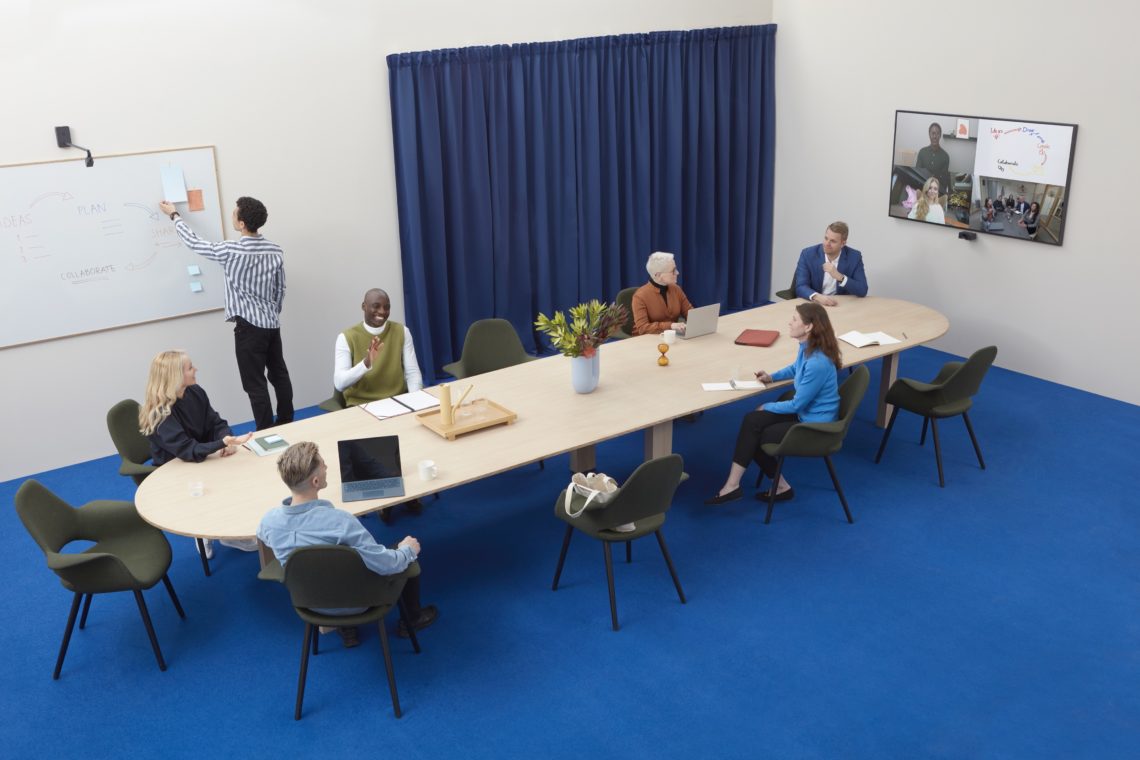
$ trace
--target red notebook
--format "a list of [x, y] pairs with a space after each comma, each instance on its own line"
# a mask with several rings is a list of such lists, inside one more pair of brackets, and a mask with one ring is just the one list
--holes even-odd
[[776, 341], [779, 336], [779, 331], [773, 330], [745, 329], [735, 340], [736, 345], [743, 345], [759, 347], [769, 347]]

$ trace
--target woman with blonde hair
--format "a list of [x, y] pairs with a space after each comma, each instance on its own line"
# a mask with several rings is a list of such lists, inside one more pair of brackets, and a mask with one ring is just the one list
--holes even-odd
[[201, 462], [214, 452], [221, 452], [221, 456], [230, 456], [252, 435], [234, 436], [227, 422], [211, 407], [207, 394], [196, 382], [196, 369], [185, 352], [179, 350], [163, 351], [153, 359], [150, 368], [144, 400], [139, 413], [139, 430], [150, 441], [153, 464], [161, 465], [175, 458], [190, 462]]
[[914, 219], [941, 224], [945, 223], [944, 211], [939, 202], [939, 182], [937, 178], [931, 176], [924, 184], [916, 203], [908, 215], [908, 219]]

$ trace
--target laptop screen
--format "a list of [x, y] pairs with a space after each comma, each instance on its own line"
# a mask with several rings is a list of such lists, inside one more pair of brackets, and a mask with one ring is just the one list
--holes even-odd
[[371, 481], [402, 476], [398, 436], [393, 435], [359, 439], [338, 441], [341, 481], [346, 484], [361, 481]]

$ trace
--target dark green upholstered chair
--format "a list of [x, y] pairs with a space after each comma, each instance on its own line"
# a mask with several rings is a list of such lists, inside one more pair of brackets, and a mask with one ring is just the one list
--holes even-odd
[[985, 374], [996, 359], [997, 347], [990, 346], [976, 351], [964, 362], [955, 361], [946, 363], [931, 382], [925, 383], [907, 378], [899, 378], [891, 385], [885, 398], [886, 403], [895, 405], [874, 462], [880, 462], [899, 411], [904, 409], [924, 417], [919, 446], [924, 445], [928, 422], [933, 435], [940, 488], [945, 485], [940, 443], [936, 420], [962, 415], [981, 469], [987, 469], [968, 414]]
[[[119, 501], [92, 501], [77, 509], [73, 508], [37, 481], [28, 479], [21, 486], [15, 495], [15, 506], [20, 519], [45, 556], [49, 568], [59, 577], [61, 584], [74, 595], [52, 678], [59, 678], [81, 602], [83, 606], [79, 628], [84, 630], [93, 595], [130, 590], [134, 596], [160, 670], [167, 670], [142, 592], [162, 581], [180, 618], [186, 617], [167, 574], [171, 561], [171, 549], [165, 535], [141, 519], [132, 503]], [[81, 552], [62, 552], [69, 543], [77, 540], [95, 542]]]
[[[388, 637], [383, 620], [393, 606], [398, 606], [416, 653], [421, 651], [414, 627], [400, 598], [407, 579], [419, 575], [419, 563], [412, 563], [403, 573], [387, 576], [378, 575], [369, 570], [357, 552], [349, 546], [305, 546], [292, 552], [284, 568], [283, 581], [290, 595], [295, 611], [305, 624], [294, 718], [300, 720], [310, 649], [314, 655], [318, 654], [318, 626], [356, 626], [377, 623], [394, 713], [398, 719], [402, 714], [398, 697]], [[365, 608], [362, 613], [348, 615], [327, 615], [315, 609]], [[272, 572], [258, 576], [268, 580], [275, 580]]]
[[[138, 402], [132, 399], [126, 399], [115, 404], [107, 413], [107, 426], [113, 442], [121, 458], [119, 474], [131, 477], [138, 486], [157, 467], [146, 463], [151, 457], [149, 441], [139, 431], [138, 417], [140, 408]], [[206, 547], [203, 538], [195, 538], [204, 573], [207, 577], [211, 575], [208, 562]]]
[[475, 321], [469, 328], [465, 337], [461, 358], [457, 361], [443, 366], [443, 370], [460, 380], [465, 378], [535, 360], [524, 349], [522, 343], [510, 322], [504, 319], [492, 318]]
[[627, 317], [620, 330], [613, 335], [611, 339], [625, 339], [633, 336], [634, 320], [632, 308], [632, 297], [639, 287], [631, 287], [620, 290], [615, 299], [615, 303], [624, 306], [627, 311]]
[[785, 300], [791, 300], [797, 297], [795, 293], [795, 273], [793, 270], [791, 285], [786, 289], [778, 291], [774, 294], [779, 298]]
[[327, 412], [334, 412], [347, 408], [347, 404], [343, 392], [339, 391], [334, 388], [332, 396], [319, 404], [319, 408]]
[[[551, 590], [557, 590], [571, 538], [576, 529], [602, 542], [607, 580], [613, 631], [619, 630], [614, 583], [611, 544], [625, 541], [627, 563], [631, 561], [632, 541], [650, 534], [655, 536], [682, 604], [687, 602], [661, 531], [675, 491], [682, 478], [682, 458], [677, 454], [671, 454], [642, 463], [632, 474], [607, 505], [599, 509], [588, 509], [575, 519], [565, 514], [564, 491], [560, 492], [555, 504], [555, 515], [568, 524], [566, 530]], [[575, 495], [570, 507], [576, 512], [581, 508], [584, 497]], [[613, 528], [629, 523], [635, 524], [635, 530], [628, 532], [617, 531]]]
[[121, 460], [119, 475], [131, 477], [138, 486], [157, 467], [147, 463], [151, 457], [150, 444], [139, 430], [138, 416], [140, 407], [138, 402], [132, 399], [127, 399], [117, 403], [108, 411], [106, 419], [108, 430]]
[[776, 473], [768, 490], [769, 497], [765, 524], [770, 523], [774, 507], [775, 485], [779, 483], [784, 460], [787, 456], [804, 457], [823, 457], [849, 524], [854, 521], [830, 456], [840, 451], [854, 415], [866, 392], [869, 382], [869, 370], [861, 364], [844, 381], [839, 388], [840, 404], [837, 421], [825, 423], [798, 423], [792, 426], [779, 443], [762, 444], [763, 451], [777, 459]]

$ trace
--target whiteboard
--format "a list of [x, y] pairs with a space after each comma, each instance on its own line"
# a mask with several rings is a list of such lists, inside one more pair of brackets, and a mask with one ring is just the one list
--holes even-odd
[[173, 224], [156, 206], [163, 197], [162, 167], [181, 167], [187, 188], [201, 190], [202, 211], [190, 211], [186, 203], [177, 204], [181, 215], [202, 238], [217, 241], [225, 239], [213, 146], [100, 157], [88, 169], [81, 159], [0, 167], [0, 296], [4, 314], [0, 322], [0, 348], [218, 309], [224, 304], [224, 278], [220, 266], [184, 248]]
[[1017, 122], [979, 119], [978, 126], [977, 149], [975, 157], [975, 174], [988, 177], [1007, 178], [1051, 185], [1066, 186], [1075, 127], [1071, 125]]

